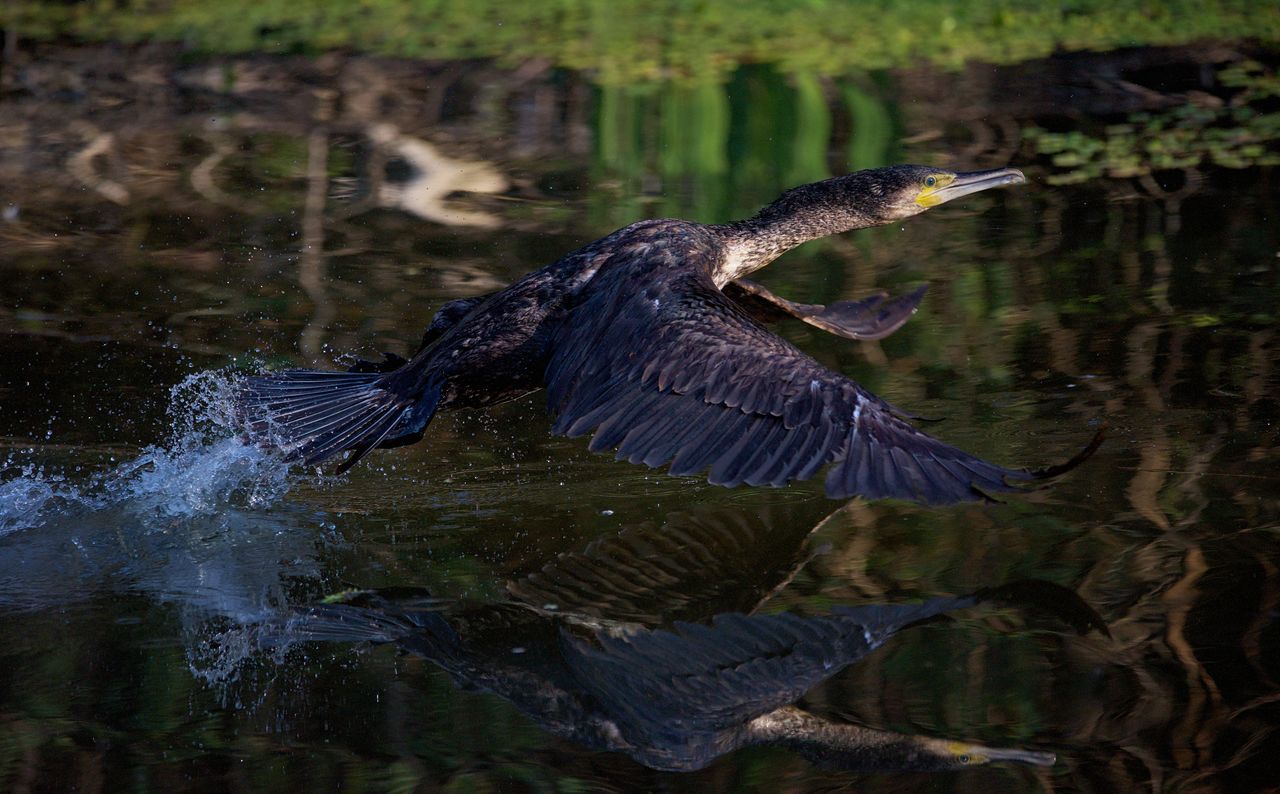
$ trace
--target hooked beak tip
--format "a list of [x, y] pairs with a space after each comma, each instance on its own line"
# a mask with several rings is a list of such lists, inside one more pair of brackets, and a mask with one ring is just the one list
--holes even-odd
[[1056, 753], [1045, 751], [1017, 749], [999, 749], [991, 752], [990, 757], [992, 761], [1009, 761], [1047, 767], [1055, 765], [1057, 761]]
[[953, 181], [939, 189], [922, 192], [916, 202], [927, 208], [986, 190], [1025, 183], [1027, 178], [1022, 171], [1014, 168], [1003, 168], [983, 171], [957, 173]]
[[971, 184], [986, 189], [993, 187], [1022, 184], [1028, 180], [1021, 170], [1014, 168], [1005, 168], [982, 172], [975, 172], [960, 174], [961, 179], [957, 180], [962, 184]]

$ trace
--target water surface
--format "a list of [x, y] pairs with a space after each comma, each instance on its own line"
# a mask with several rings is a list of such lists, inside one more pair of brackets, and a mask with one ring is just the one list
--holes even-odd
[[[424, 63], [352, 56], [179, 58], [173, 50], [41, 45], [5, 72], [0, 239], [0, 460], [0, 779], [8, 789], [551, 789], [644, 787], [821, 790], [853, 784], [895, 789], [1246, 790], [1273, 782], [1278, 735], [1280, 521], [1276, 324], [1280, 263], [1274, 168], [1275, 60], [1251, 50], [1140, 50], [940, 73], [924, 69], [838, 75], [746, 65], [715, 81], [595, 84], [587, 75], [534, 62], [513, 70], [475, 61]], [[1018, 164], [1031, 184], [945, 207], [908, 223], [809, 244], [762, 272], [760, 281], [793, 300], [821, 302], [930, 284], [921, 312], [883, 343], [848, 343], [795, 322], [779, 333], [903, 408], [946, 420], [930, 428], [945, 440], [1003, 464], [1040, 466], [1069, 458], [1105, 422], [1109, 439], [1093, 459], [1054, 488], [1001, 504], [932, 509], [896, 503], [828, 503], [817, 484], [729, 491], [587, 453], [584, 443], [552, 437], [540, 394], [482, 413], [441, 416], [420, 445], [376, 454], [341, 479], [293, 470], [236, 442], [225, 418], [227, 372], [266, 365], [336, 365], [341, 354], [410, 353], [435, 308], [450, 298], [488, 292], [629, 221], [662, 215], [717, 222], [744, 216], [790, 185], [897, 160], [964, 169]], [[692, 517], [779, 543], [775, 558], [796, 561], [761, 610], [820, 614], [837, 604], [912, 600], [1035, 577], [1077, 589], [1110, 624], [1110, 640], [1012, 609], [981, 607], [906, 633], [802, 698], [812, 712], [873, 727], [1056, 752], [1053, 768], [997, 766], [938, 775], [848, 773], [773, 747], [739, 750], [692, 774], [662, 773], [553, 735], [497, 695], [460, 688], [439, 667], [393, 650], [305, 644], [259, 650], [244, 629], [349, 587], [421, 587], [438, 597], [488, 605], [507, 597], [507, 583], [621, 533], [675, 531]], [[703, 617], [745, 597], [731, 577], [720, 600], [687, 607]], [[741, 580], [776, 580], [747, 554]]]

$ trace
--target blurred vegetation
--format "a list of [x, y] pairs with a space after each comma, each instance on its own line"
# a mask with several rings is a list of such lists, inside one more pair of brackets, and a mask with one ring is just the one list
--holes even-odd
[[920, 63], [955, 68], [969, 61], [1013, 63], [1063, 50], [1104, 50], [1137, 45], [1178, 45], [1205, 39], [1280, 40], [1280, 5], [1254, 0], [1076, 0], [1053, 3], [1012, 0], [919, 0], [897, 3], [862, 0], [711, 2], [695, 0], [508, 3], [500, 0], [465, 2], [458, 0], [309, 0], [301, 3], [278, 0], [124, 0], [54, 4], [33, 0], [13, 0], [0, 8], [0, 25], [36, 39], [66, 34], [91, 40], [178, 41], [194, 49], [211, 52], [316, 53], [340, 48], [427, 59], [496, 58], [508, 64], [538, 57], [566, 67], [592, 71], [604, 83], [671, 78], [725, 78], [739, 63], [776, 62], [786, 71], [838, 74], [852, 70], [911, 66]]
[[1101, 177], [1122, 178], [1139, 177], [1156, 171], [1194, 168], [1206, 163], [1229, 168], [1280, 164], [1280, 151], [1275, 147], [1280, 138], [1280, 78], [1276, 71], [1254, 60], [1227, 66], [1218, 74], [1218, 82], [1233, 95], [1227, 100], [1201, 93], [1198, 102], [1187, 102], [1165, 110], [1131, 114], [1124, 123], [1108, 125], [1100, 136], [1080, 129], [1054, 133], [1037, 126], [1028, 127], [1023, 133], [1037, 154], [1048, 155], [1059, 170], [1046, 179], [1053, 184], [1081, 183]]

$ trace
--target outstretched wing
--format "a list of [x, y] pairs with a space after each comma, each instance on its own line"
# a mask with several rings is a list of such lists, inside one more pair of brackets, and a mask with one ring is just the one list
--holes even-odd
[[722, 485], [776, 485], [812, 477], [825, 464], [834, 463], [825, 479], [829, 497], [902, 498], [936, 505], [982, 499], [986, 493], [1017, 490], [1018, 484], [1057, 475], [1085, 458], [1093, 446], [1067, 464], [1043, 471], [1013, 470], [988, 463], [919, 431], [895, 413], [891, 407], [847, 377], [829, 370], [755, 322], [716, 288], [709, 275], [681, 263], [687, 253], [674, 246], [648, 246], [643, 259], [599, 273], [590, 293], [561, 330], [547, 372], [550, 409], [557, 415], [554, 431], [573, 437], [594, 432], [591, 450], [618, 449], [617, 458], [656, 467], [669, 463], [672, 475], [687, 475], [709, 470], [709, 482]]

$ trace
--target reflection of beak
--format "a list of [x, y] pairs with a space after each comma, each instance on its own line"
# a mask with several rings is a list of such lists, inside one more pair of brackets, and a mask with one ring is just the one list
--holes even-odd
[[957, 173], [954, 180], [944, 186], [921, 191], [916, 200], [921, 206], [932, 207], [968, 195], [992, 188], [1022, 183], [1027, 180], [1020, 170], [1012, 168], [1004, 168], [984, 171]]
[[991, 762], [1009, 761], [1030, 764], [1040, 766], [1053, 766], [1056, 762], [1056, 754], [1049, 752], [1017, 749], [1011, 748], [993, 748], [983, 747], [981, 753]]

